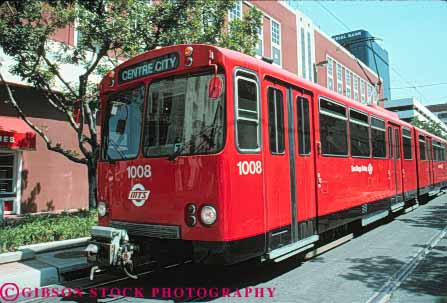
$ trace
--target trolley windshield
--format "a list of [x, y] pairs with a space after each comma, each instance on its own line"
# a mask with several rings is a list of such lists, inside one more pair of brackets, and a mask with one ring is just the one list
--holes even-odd
[[[210, 73], [202, 73], [156, 80], [149, 85], [148, 99], [145, 116], [143, 148], [144, 156], [149, 157], [158, 157], [167, 156], [174, 160], [176, 156], [182, 155], [203, 154], [215, 153], [223, 148], [224, 134], [224, 90], [217, 99], [210, 98], [208, 93], [210, 80], [214, 75]], [[224, 76], [219, 73], [219, 78], [224, 82]]]
[[105, 124], [105, 130], [103, 138], [103, 159], [108, 160], [119, 160], [135, 158], [138, 154], [140, 142], [141, 134], [142, 117], [144, 102], [144, 94], [145, 90], [143, 84], [141, 86], [118, 93], [109, 97], [108, 101], [107, 116], [108, 118]]

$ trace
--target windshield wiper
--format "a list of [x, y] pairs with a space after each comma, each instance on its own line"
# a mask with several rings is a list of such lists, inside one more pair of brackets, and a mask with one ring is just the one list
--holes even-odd
[[[106, 154], [109, 161], [113, 162], [117, 160], [127, 160], [127, 158], [119, 149], [119, 145], [109, 137], [107, 137], [107, 152]], [[109, 154], [108, 152], [108, 148], [111, 147], [112, 147], [114, 151], [116, 151], [121, 157], [121, 159], [112, 159]], [[112, 145], [109, 144], [112, 143]]]

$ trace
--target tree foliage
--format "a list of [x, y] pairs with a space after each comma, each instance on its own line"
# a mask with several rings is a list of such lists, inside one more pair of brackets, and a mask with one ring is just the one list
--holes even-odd
[[435, 122], [431, 120], [422, 120], [417, 117], [415, 117], [409, 122], [413, 125], [439, 137], [447, 140], [447, 134], [440, 123]]
[[[80, 154], [72, 150], [65, 149], [62, 142], [53, 142], [44, 131], [31, 122], [15, 100], [12, 92], [6, 84], [11, 103], [22, 117], [46, 142], [48, 149], [60, 153], [70, 160], [88, 165], [90, 190], [90, 206], [94, 205], [95, 168], [99, 150], [96, 126], [97, 94], [95, 82], [121, 60], [158, 47], [183, 43], [204, 43], [225, 47], [253, 55], [258, 41], [258, 29], [261, 25], [261, 13], [254, 7], [245, 13], [243, 19], [234, 20], [227, 24], [227, 12], [235, 5], [235, 0], [163, 0], [153, 6], [142, 0], [23, 0], [21, 1], [3, 1], [0, 7], [0, 45], [5, 53], [13, 58], [15, 63], [11, 71], [38, 89], [53, 107], [65, 114], [78, 139]], [[77, 34], [76, 46], [55, 42], [54, 37], [60, 30], [74, 24]], [[75, 65], [78, 70], [76, 79], [67, 78], [62, 68]], [[75, 119], [74, 108], [80, 109], [80, 120]]]

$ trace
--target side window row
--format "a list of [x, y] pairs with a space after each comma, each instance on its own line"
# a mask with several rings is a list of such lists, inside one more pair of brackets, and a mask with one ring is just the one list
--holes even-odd
[[[322, 154], [326, 156], [348, 156], [348, 145], [350, 147], [350, 153], [352, 157], [368, 158], [372, 157], [382, 159], [387, 159], [387, 133], [385, 120], [373, 116], [369, 117], [367, 113], [361, 111], [353, 108], [349, 108], [349, 119], [347, 106], [322, 98], [319, 102], [320, 137]], [[391, 126], [388, 130], [389, 158], [393, 158], [395, 153], [396, 158], [400, 159], [400, 139], [399, 130], [395, 128], [394, 137]], [[402, 128], [402, 135], [404, 159], [412, 159], [411, 136], [411, 131], [406, 128]], [[396, 141], [395, 147], [391, 142]], [[348, 134], [348, 125], [349, 127], [349, 137]]]

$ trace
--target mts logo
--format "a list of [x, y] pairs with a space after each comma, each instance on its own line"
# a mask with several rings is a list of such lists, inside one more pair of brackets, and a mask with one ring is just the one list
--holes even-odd
[[149, 196], [149, 191], [135, 190], [131, 191], [130, 191], [128, 199], [133, 200], [147, 200]]

